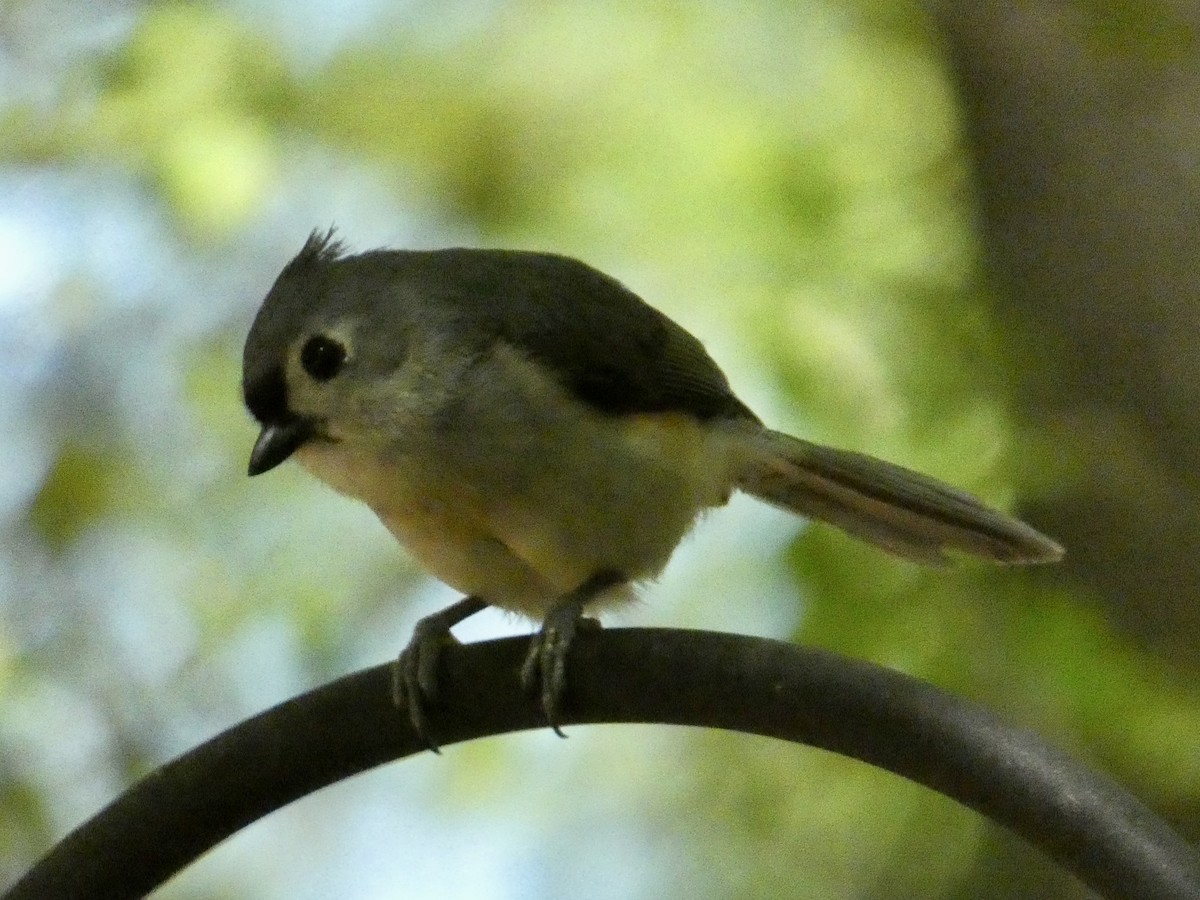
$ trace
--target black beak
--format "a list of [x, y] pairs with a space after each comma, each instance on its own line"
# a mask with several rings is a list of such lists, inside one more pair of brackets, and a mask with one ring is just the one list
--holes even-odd
[[292, 417], [280, 422], [270, 422], [264, 425], [250, 455], [248, 474], [254, 476], [273, 469], [288, 458], [314, 434], [314, 425], [310, 420], [297, 417]]

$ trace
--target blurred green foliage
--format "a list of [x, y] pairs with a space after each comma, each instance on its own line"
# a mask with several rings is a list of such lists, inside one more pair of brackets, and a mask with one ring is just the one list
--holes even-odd
[[[1005, 359], [980, 270], [957, 108], [936, 44], [912, 6], [857, 0], [736, 4], [653, 1], [358, 4], [340, 25], [318, 4], [184, 3], [99, 6], [78, 23], [58, 3], [18, 0], [0, 18], [9, 99], [0, 104], [0, 151], [7, 186], [65, 179], [71, 199], [37, 193], [0, 224], [0, 241], [17, 248], [44, 206], [75, 222], [44, 277], [8, 290], [50, 331], [47, 363], [13, 389], [55, 411], [4, 513], [12, 548], [1, 616], [0, 872], [7, 880], [51, 840], [143, 771], [245, 714], [400, 648], [421, 580], [368, 515], [286, 471], [249, 485], [241, 476], [252, 433], [238, 404], [239, 340], [272, 275], [308, 232], [335, 218], [354, 247], [369, 239], [540, 247], [580, 256], [612, 272], [705, 338], [761, 412], [778, 425], [934, 472], [999, 503], [1011, 503], [1044, 465], [1007, 413]], [[433, 767], [411, 764], [420, 813], [453, 848], [469, 819], [488, 823], [472, 841], [498, 841], [522, 865], [496, 866], [471, 896], [925, 897], [1082, 896], [1082, 890], [978, 817], [925, 790], [826, 754], [725, 735], [613, 730], [567, 743], [514, 739], [452, 750]], [[744, 627], [738, 604], [761, 603], [802, 624], [789, 636], [912, 672], [982, 702], [1105, 768], [1164, 811], [1200, 799], [1200, 693], [1118, 638], [1081, 595], [1046, 572], [915, 568], [814, 528], [738, 597], [690, 596], [672, 601], [681, 626], [705, 606], [731, 631]], [[279, 861], [320, 816], [384, 816], [358, 793], [345, 810], [302, 804], [266, 858], [224, 847], [163, 896], [346, 896], [370, 881], [341, 858], [377, 867], [412, 826], [352, 827], [299, 868]], [[45, 703], [76, 710], [90, 738], [64, 757], [63, 716], [44, 716]], [[114, 195], [129, 211], [115, 222], [108, 216]], [[145, 316], [121, 318], [133, 295]], [[691, 562], [712, 573], [731, 560]]]

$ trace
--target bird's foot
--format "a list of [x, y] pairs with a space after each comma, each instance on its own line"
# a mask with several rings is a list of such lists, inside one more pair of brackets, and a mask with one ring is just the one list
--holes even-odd
[[395, 661], [392, 670], [392, 698], [396, 708], [407, 708], [410, 724], [423, 744], [437, 754], [439, 748], [429, 729], [427, 707], [437, 705], [439, 692], [438, 675], [439, 660], [444, 647], [458, 643], [449, 630], [453, 625], [487, 605], [474, 597], [467, 597], [442, 611], [419, 620], [408, 644]]
[[600, 629], [600, 623], [596, 620], [583, 617], [579, 608], [558, 607], [547, 616], [540, 631], [532, 637], [530, 646], [521, 670], [521, 684], [528, 693], [540, 696], [540, 704], [547, 721], [557, 735], [565, 737], [558, 723], [560, 705], [566, 686], [566, 661], [569, 650], [579, 628]]
[[547, 615], [538, 633], [533, 636], [520, 675], [522, 685], [528, 693], [540, 695], [540, 705], [548, 723], [559, 737], [565, 737], [558, 723], [562, 699], [566, 686], [566, 667], [567, 655], [579, 629], [586, 628], [599, 630], [600, 622], [582, 616], [584, 606], [602, 592], [627, 580], [620, 573], [604, 571], [594, 576], [558, 603]]

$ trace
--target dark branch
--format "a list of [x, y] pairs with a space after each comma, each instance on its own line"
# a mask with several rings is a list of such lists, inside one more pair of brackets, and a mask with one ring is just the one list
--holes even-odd
[[[1105, 897], [1137, 900], [1200, 898], [1200, 863], [1191, 848], [1135, 799], [1107, 778], [1088, 771], [1032, 734], [1003, 725], [987, 712], [908, 676], [822, 651], [766, 640], [705, 632], [630, 629], [581, 634], [572, 650], [563, 724], [615, 722], [667, 723], [730, 729], [808, 744], [857, 758], [927, 785], [1006, 825], [1055, 859]], [[423, 751], [404, 714], [391, 706], [389, 666], [356, 673], [274, 708], [226, 732], [153, 773], [60, 843], [5, 896], [10, 900], [140, 897], [244, 825], [316, 789], [387, 761]], [[432, 711], [431, 724], [442, 745], [541, 726], [536, 704], [521, 692], [516, 678], [528, 641], [515, 638], [447, 649], [443, 659], [443, 709]]]

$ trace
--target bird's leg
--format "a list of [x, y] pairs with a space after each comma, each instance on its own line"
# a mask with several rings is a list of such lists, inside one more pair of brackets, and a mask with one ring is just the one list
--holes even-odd
[[593, 575], [579, 587], [559, 600], [546, 616], [539, 632], [532, 637], [530, 646], [521, 671], [521, 683], [530, 694], [540, 689], [540, 702], [548, 723], [560, 737], [564, 736], [557, 723], [559, 706], [566, 684], [566, 658], [578, 627], [584, 623], [599, 625], [582, 617], [584, 606], [602, 592], [628, 580], [623, 574], [610, 570], [603, 570]]
[[392, 692], [394, 704], [399, 708], [407, 707], [410, 723], [420, 739], [435, 753], [440, 749], [429, 733], [425, 705], [438, 702], [438, 663], [443, 647], [455, 640], [449, 631], [454, 625], [485, 608], [488, 604], [478, 597], [468, 596], [437, 613], [422, 618], [416, 625], [412, 637], [393, 665]]

